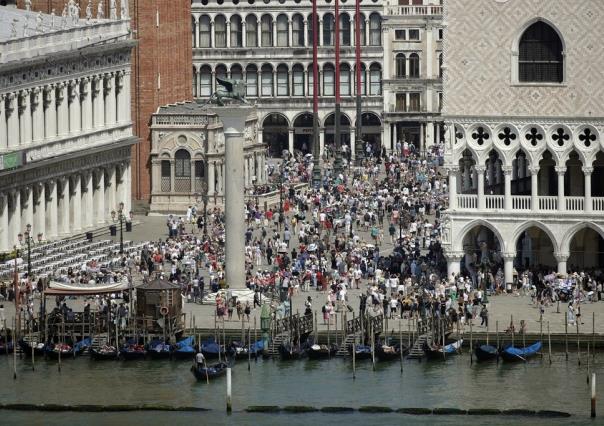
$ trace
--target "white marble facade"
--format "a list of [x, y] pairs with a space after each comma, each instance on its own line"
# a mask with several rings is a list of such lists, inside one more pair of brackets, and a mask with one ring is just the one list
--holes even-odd
[[[226, 174], [225, 141], [222, 122], [211, 110], [196, 102], [183, 102], [162, 107], [153, 115], [151, 128], [152, 138], [151, 163], [152, 189], [150, 210], [154, 212], [183, 212], [191, 205], [201, 205], [205, 196], [209, 205], [224, 204], [224, 199], [227, 175]], [[267, 183], [266, 162], [267, 147], [257, 139], [257, 118], [254, 113], [247, 118], [244, 136], [244, 188], [240, 189], [246, 193], [255, 186]]]
[[[137, 141], [132, 135], [130, 104], [130, 57], [132, 44], [128, 21], [70, 21], [62, 24], [59, 17], [0, 7], [0, 24], [18, 22], [17, 28], [36, 28], [28, 33], [0, 32], [0, 50], [7, 53], [0, 56], [0, 157], [3, 161], [0, 165], [0, 251], [10, 250], [17, 242], [19, 233], [23, 233], [27, 225], [31, 225], [33, 238], [53, 239], [95, 228], [111, 221], [111, 211], [124, 201], [126, 211], [130, 211], [130, 146]], [[38, 19], [38, 27], [31, 25]]]

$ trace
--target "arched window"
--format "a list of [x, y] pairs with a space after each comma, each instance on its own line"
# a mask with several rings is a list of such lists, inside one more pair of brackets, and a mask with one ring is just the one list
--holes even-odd
[[200, 90], [199, 97], [207, 97], [211, 96], [212, 90], [212, 75], [211, 70], [209, 66], [202, 66], [200, 72], [199, 76], [200, 82]]
[[171, 192], [171, 165], [169, 160], [161, 160], [161, 192]]
[[334, 32], [335, 22], [333, 14], [328, 13], [323, 16], [323, 45], [328, 46], [334, 46]]
[[241, 80], [243, 79], [243, 75], [242, 68], [239, 64], [236, 64], [231, 66], [231, 79], [237, 80]]
[[215, 47], [222, 48], [226, 47], [226, 20], [223, 15], [216, 16], [214, 21], [215, 33]]
[[519, 82], [546, 82], [561, 83], [563, 80], [563, 51], [562, 42], [556, 31], [550, 26], [542, 21], [538, 21], [527, 28], [520, 39], [519, 48]]
[[199, 22], [199, 32], [200, 34], [199, 47], [206, 48], [211, 47], [211, 30], [210, 17], [206, 15], [201, 15]]
[[412, 53], [409, 57], [409, 77], [412, 78], [419, 78], [420, 76], [420, 59], [418, 54], [416, 53]]
[[282, 14], [277, 17], [276, 25], [277, 23], [277, 46], [282, 47], [288, 47], [288, 19], [286, 15]]
[[[366, 79], [365, 81], [366, 75], [366, 68], [365, 64], [361, 64], [360, 80], [361, 86], [360, 94], [362, 95], [366, 95]], [[357, 89], [356, 91], [357, 85], [356, 81], [357, 83], [356, 65], [355, 67], [355, 74], [354, 78], [355, 84], [355, 89], [354, 93], [357, 94]]]
[[370, 77], [369, 81], [370, 85], [370, 95], [381, 95], [381, 82], [382, 74], [381, 67], [377, 64], [372, 64], [370, 67]]
[[396, 55], [396, 77], [401, 78], [405, 78], [406, 76], [406, 58], [405, 54], [401, 53], [400, 53]]
[[351, 80], [351, 72], [349, 64], [342, 64], [340, 67], [340, 92], [341, 96], [351, 96], [351, 90], [350, 86]]
[[227, 69], [225, 65], [219, 64], [221, 65], [217, 65], [215, 69], [215, 77], [223, 79], [226, 79], [227, 77]]
[[340, 39], [340, 44], [343, 46], [351, 46], [351, 27], [350, 18], [348, 14], [345, 13], [340, 15], [340, 23], [339, 27]]
[[248, 15], [246, 18], [246, 47], [258, 47], [257, 32], [257, 28], [258, 24], [257, 19], [254, 15]]
[[269, 15], [263, 15], [261, 19], [261, 39], [262, 47], [272, 47], [273, 45], [272, 32], [273, 34], [273, 18]]
[[192, 27], [191, 25], [192, 31], [192, 47], [199, 47], [197, 46], [196, 45], [196, 21], [194, 17], [192, 17]]
[[365, 16], [362, 14], [360, 14], [360, 44], [363, 45], [367, 45], [366, 34], [366, 25]]
[[292, 17], [292, 38], [293, 46], [297, 47], [304, 46], [304, 20], [303, 15], [297, 14]]
[[305, 91], [304, 90], [304, 71], [302, 65], [297, 64], [292, 67], [293, 77], [293, 96], [304, 96]]
[[195, 160], [195, 192], [202, 193], [204, 189], [205, 171], [205, 165], [204, 161], [199, 160]]
[[237, 15], [233, 15], [230, 20], [230, 43], [231, 47], [242, 47], [243, 42], [242, 23], [241, 17]]
[[284, 65], [279, 65], [277, 68], [277, 96], [289, 96], [289, 78], [288, 67]]
[[328, 96], [334, 96], [335, 67], [331, 64], [326, 64], [323, 68], [323, 95]]
[[273, 96], [273, 68], [267, 64], [262, 66], [261, 73], [261, 96]]
[[[313, 66], [312, 64], [308, 66], [307, 71], [307, 92], [308, 96], [313, 96], [314, 92], [314, 81]], [[322, 93], [319, 86], [317, 90], [318, 94]]]
[[246, 68], [246, 95], [249, 97], [258, 97], [258, 71], [256, 65], [248, 65]]
[[191, 192], [191, 157], [188, 151], [183, 149], [179, 149], [175, 154], [175, 169], [174, 173], [175, 181], [175, 185], [174, 192]]
[[197, 90], [198, 84], [198, 76], [197, 71], [195, 66], [193, 66], [192, 71], [193, 71], [192, 76], [192, 86], [193, 84], [192, 91], [194, 97], [198, 97], [199, 95]]
[[381, 46], [381, 30], [382, 24], [380, 15], [376, 13], [370, 14], [370, 23], [369, 21], [370, 29], [370, 46]]

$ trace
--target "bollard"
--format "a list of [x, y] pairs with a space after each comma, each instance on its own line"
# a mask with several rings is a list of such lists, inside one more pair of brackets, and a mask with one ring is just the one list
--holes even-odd
[[592, 373], [591, 390], [591, 417], [594, 418], [596, 417], [596, 372]]
[[226, 408], [227, 414], [231, 414], [232, 410], [231, 389], [231, 368], [227, 366], [227, 393]]

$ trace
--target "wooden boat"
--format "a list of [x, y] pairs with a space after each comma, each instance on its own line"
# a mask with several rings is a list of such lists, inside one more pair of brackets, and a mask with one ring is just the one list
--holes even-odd
[[188, 337], [176, 343], [175, 347], [172, 353], [173, 358], [181, 360], [186, 359], [190, 360], [195, 356], [196, 352], [194, 345], [194, 337]]
[[447, 356], [449, 356], [457, 354], [459, 349], [463, 343], [463, 339], [459, 340], [451, 343], [444, 346], [436, 345], [424, 345], [424, 351], [428, 359], [433, 359], [437, 360], [439, 359], [443, 359]]
[[485, 361], [492, 360], [498, 358], [499, 354], [498, 350], [495, 346], [489, 345], [483, 344], [485, 345], [476, 345], [475, 350], [475, 354], [478, 361]]
[[172, 346], [162, 341], [156, 340], [152, 340], [146, 347], [146, 351], [148, 356], [152, 359], [166, 359], [170, 358], [172, 351]]
[[[371, 347], [368, 345], [363, 345], [357, 344], [354, 348], [355, 354], [355, 358], [358, 360], [367, 359], [371, 359], [372, 356], [371, 351]], [[351, 346], [349, 350], [349, 352], [352, 356], [353, 347]]]
[[201, 343], [201, 351], [206, 359], [213, 359], [218, 358], [220, 353], [220, 357], [225, 357], [226, 353], [224, 346], [217, 343], [212, 339]]
[[132, 360], [141, 359], [145, 358], [146, 352], [145, 347], [142, 345], [131, 343], [132, 344], [127, 344], [121, 348], [120, 353], [120, 357], [126, 360]]
[[90, 353], [91, 359], [96, 360], [113, 360], [117, 359], [119, 355], [118, 350], [113, 346], [105, 345], [98, 349], [90, 348]]
[[92, 339], [90, 338], [85, 338], [75, 344], [73, 348], [74, 355], [80, 355], [89, 350], [92, 344]]
[[[9, 353], [9, 354], [13, 352], [13, 348], [14, 348], [12, 340], [6, 343], [4, 341], [0, 341], [0, 355], [3, 355]], [[31, 354], [31, 349], [30, 351], [30, 356]]]
[[198, 381], [204, 381], [214, 379], [222, 376], [226, 374], [226, 370], [228, 366], [225, 362], [221, 362], [213, 365], [201, 367], [194, 364], [191, 368], [191, 371]]
[[529, 358], [539, 353], [542, 347], [542, 343], [539, 341], [532, 345], [522, 348], [517, 348], [510, 345], [504, 348], [501, 352], [501, 357], [506, 361], [525, 361]]
[[[401, 354], [401, 349], [399, 345], [378, 345], [375, 349], [375, 353], [377, 358], [381, 361], [385, 361], [400, 360]], [[409, 348], [404, 344], [402, 347], [403, 357], [409, 352]]]
[[294, 346], [288, 343], [282, 343], [279, 348], [279, 352], [282, 360], [289, 360], [300, 359], [307, 355], [307, 348], [303, 345], [298, 346]]
[[264, 346], [263, 341], [259, 340], [251, 345], [252, 346], [243, 345], [239, 342], [233, 342], [227, 351], [229, 356], [236, 359], [247, 359], [249, 352], [252, 357], [257, 357], [258, 355], [262, 355]]
[[[19, 340], [19, 345], [23, 354], [27, 357], [31, 356], [32, 352], [32, 347], [31, 343], [23, 340]], [[40, 356], [44, 356], [46, 348], [46, 345], [43, 343], [35, 343], [34, 350], [34, 356], [38, 357]]]
[[45, 349], [45, 353], [47, 357], [54, 359], [58, 359], [60, 353], [61, 359], [69, 359], [74, 357], [74, 352], [73, 347], [67, 344], [63, 343], [54, 344], [46, 345]]
[[329, 346], [324, 344], [323, 345], [315, 344], [311, 345], [308, 349], [308, 357], [311, 359], [324, 359], [329, 358], [335, 356], [338, 350], [338, 346], [332, 343]]

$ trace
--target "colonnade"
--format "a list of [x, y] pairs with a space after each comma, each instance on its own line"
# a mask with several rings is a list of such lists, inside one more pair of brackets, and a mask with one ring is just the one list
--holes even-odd
[[131, 203], [130, 161], [118, 163], [52, 178], [5, 191], [0, 191], [0, 251], [10, 250], [18, 241], [18, 235], [24, 232], [28, 224], [31, 225], [31, 235], [35, 240], [39, 234], [45, 240], [62, 237], [106, 224], [111, 220], [111, 212], [118, 209], [119, 203], [123, 201], [125, 214], [130, 213]]
[[71, 79], [66, 81], [28, 88], [0, 94], [0, 150], [6, 149], [13, 150], [25, 145], [34, 144], [67, 137], [122, 123], [131, 122], [130, 107], [130, 71], [116, 71], [90, 76]]

